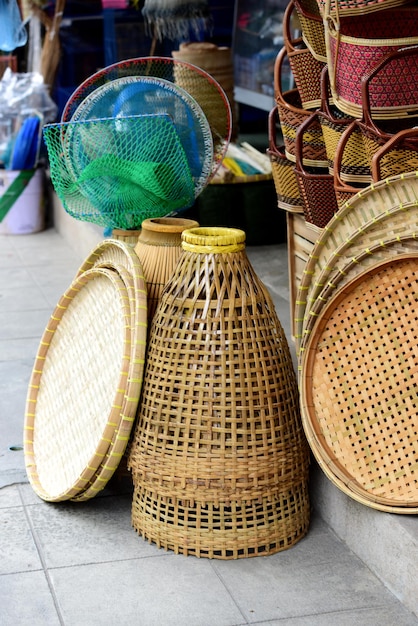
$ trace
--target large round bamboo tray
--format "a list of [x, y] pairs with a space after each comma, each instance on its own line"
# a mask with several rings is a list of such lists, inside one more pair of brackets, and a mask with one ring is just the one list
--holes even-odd
[[416, 425], [417, 383], [416, 357], [418, 345], [417, 320], [418, 254], [395, 257], [370, 268], [343, 287], [322, 311], [308, 344], [300, 385], [303, 424], [313, 453], [328, 478], [350, 497], [372, 508], [395, 513], [418, 513], [418, 478], [416, 462], [418, 454], [418, 433]]
[[[367, 256], [371, 257], [376, 253], [385, 253], [380, 249], [386, 246], [389, 249], [403, 238], [404, 240], [403, 246], [399, 245], [400, 250], [406, 246], [405, 237], [412, 238], [418, 233], [418, 204], [414, 203], [410, 205], [402, 205], [380, 215], [360, 227], [346, 238], [344, 242], [334, 250], [331, 256], [326, 259], [318, 259], [318, 264], [312, 270], [312, 280], [306, 295], [306, 304], [301, 333], [298, 344], [299, 348], [298, 353], [299, 359], [303, 353], [305, 343], [319, 312], [319, 307], [327, 301], [323, 291], [337, 283], [340, 274], [344, 276], [347, 265], [351, 266], [354, 258]], [[413, 241], [409, 243], [414, 247]], [[393, 248], [392, 253], [396, 253]]]
[[182, 235], [182, 253], [173, 276], [166, 286], [152, 324], [149, 337], [145, 378], [138, 418], [128, 460], [134, 483], [132, 524], [140, 535], [162, 547], [181, 553], [210, 558], [229, 559], [270, 554], [290, 547], [306, 534], [310, 515], [307, 485], [309, 466], [309, 451], [300, 419], [297, 382], [287, 341], [268, 292], [253, 270], [245, 251], [245, 232], [236, 229], [207, 227], [187, 230]]
[[[402, 207], [406, 204], [412, 205], [418, 202], [418, 172], [410, 172], [375, 183], [362, 190], [343, 205], [322, 231], [310, 254], [302, 275], [295, 304], [295, 341], [297, 350], [302, 333], [302, 328], [307, 302], [308, 291], [315, 282], [314, 272], [320, 272], [337, 248], [346, 241], [359, 228], [396, 207]], [[390, 231], [386, 234], [390, 237]]]
[[91, 270], [76, 278], [60, 300], [50, 319], [42, 337], [28, 388], [24, 429], [25, 436], [24, 449], [27, 474], [34, 490], [43, 500], [60, 501], [75, 497], [85, 489], [103, 461], [115, 431], [120, 425], [121, 409], [128, 385], [128, 377], [131, 348], [130, 310], [125, 285], [117, 274], [103, 268]]

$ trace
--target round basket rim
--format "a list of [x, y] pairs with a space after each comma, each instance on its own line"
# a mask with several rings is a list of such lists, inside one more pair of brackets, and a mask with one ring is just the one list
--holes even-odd
[[[349, 226], [351, 216], [357, 216], [359, 220], [364, 214], [364, 221], [374, 220], [380, 215], [387, 213], [392, 209], [404, 206], [405, 203], [418, 203], [418, 171], [415, 171], [394, 176], [370, 185], [361, 190], [342, 205], [337, 212], [320, 232], [309, 255], [302, 274], [297, 295], [295, 317], [296, 329], [295, 338], [297, 343], [301, 331], [305, 309], [307, 292], [310, 287], [314, 273], [315, 266], [323, 253], [327, 244], [339, 232], [344, 234], [344, 238], [341, 233], [341, 240], [348, 239], [353, 233], [354, 228]], [[379, 202], [368, 204], [369, 199], [373, 200], [379, 197]], [[332, 250], [337, 246], [334, 242]]]
[[[328, 302], [322, 310], [318, 318], [315, 328], [308, 341], [302, 372], [300, 384], [301, 412], [303, 426], [313, 454], [326, 475], [338, 488], [354, 499], [373, 508], [385, 511], [410, 514], [418, 512], [418, 483], [415, 500], [397, 500], [388, 496], [379, 496], [371, 493], [365, 486], [360, 484], [355, 475], [344, 466], [337, 454], [333, 452], [331, 445], [325, 441], [325, 437], [318, 424], [315, 412], [315, 402], [313, 398], [313, 390], [315, 386], [313, 367], [317, 347], [328, 325], [332, 323], [332, 315], [338, 305], [359, 285], [370, 279], [380, 271], [390, 271], [400, 264], [412, 261], [418, 267], [418, 252], [397, 255], [396, 258], [389, 258], [372, 266], [359, 274], [338, 291]], [[334, 432], [329, 418], [326, 424], [327, 430]], [[333, 353], [338, 353], [338, 348], [334, 342], [332, 346]], [[322, 413], [322, 417], [326, 422], [327, 416]], [[361, 449], [356, 451], [361, 455]], [[372, 388], [376, 390], [376, 383]], [[379, 313], [375, 319], [379, 319]]]

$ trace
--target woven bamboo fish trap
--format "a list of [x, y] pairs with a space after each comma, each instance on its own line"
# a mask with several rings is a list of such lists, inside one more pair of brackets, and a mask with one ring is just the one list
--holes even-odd
[[310, 514], [308, 492], [309, 450], [300, 420], [297, 383], [286, 338], [266, 288], [256, 275], [245, 253], [245, 233], [237, 229], [208, 227], [186, 230], [181, 237], [183, 250], [173, 277], [164, 290], [151, 328], [142, 398], [128, 460], [134, 483], [132, 523], [137, 532], [146, 539], [174, 552], [210, 558], [228, 559], [271, 554], [291, 547], [307, 533]]
[[111, 233], [111, 239], [121, 241], [133, 247], [135, 247], [136, 244], [141, 231], [140, 229], [131, 230], [119, 229], [113, 229]]
[[312, 450], [324, 472], [343, 492], [363, 504], [382, 511], [407, 514], [418, 513], [418, 479], [417, 472], [418, 438], [416, 425], [417, 385], [416, 351], [418, 342], [417, 328], [418, 257], [416, 253], [390, 259], [367, 270], [341, 288], [323, 310], [308, 344], [301, 380], [301, 400], [304, 425]]
[[171, 217], [151, 218], [144, 220], [141, 231], [135, 246], [135, 251], [141, 263], [143, 269], [147, 287], [148, 322], [151, 322], [160, 300], [161, 294], [166, 284], [172, 276], [181, 253], [181, 234], [186, 229], [198, 227], [198, 222], [192, 219]]

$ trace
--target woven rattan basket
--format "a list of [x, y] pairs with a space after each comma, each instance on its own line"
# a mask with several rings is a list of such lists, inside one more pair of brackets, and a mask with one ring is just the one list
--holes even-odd
[[[319, 283], [319, 277], [326, 267], [330, 270], [337, 262], [339, 253], [342, 253], [342, 247], [350, 245], [354, 233], [360, 234], [368, 225], [375, 240], [363, 238], [357, 251], [351, 249], [352, 257], [368, 245], [375, 245], [385, 235], [387, 239], [398, 236], [412, 235], [416, 229], [418, 197], [418, 177], [416, 171], [381, 181], [368, 187], [351, 198], [338, 212], [321, 233], [310, 254], [301, 277], [295, 305], [295, 343], [298, 350], [303, 333], [303, 326], [307, 307], [325, 285], [325, 275]], [[386, 217], [393, 218], [397, 212], [400, 222], [396, 222], [396, 228], [389, 222], [385, 223]], [[386, 230], [380, 228], [381, 224]]]
[[294, 37], [292, 33], [291, 24], [292, 14], [296, 13], [294, 0], [290, 0], [286, 8], [283, 18], [283, 37], [288, 59], [294, 78], [296, 86], [299, 92], [303, 108], [310, 110], [318, 108], [321, 102], [320, 85], [320, 75], [326, 61], [315, 58], [309, 48], [300, 37]]
[[332, 97], [335, 105], [344, 112], [357, 118], [362, 118], [361, 80], [371, 73], [373, 77], [370, 84], [370, 108], [374, 119], [382, 119], [418, 116], [418, 89], [417, 85], [418, 71], [418, 7], [405, 7], [378, 12], [372, 15], [347, 17], [339, 19], [339, 15], [331, 16], [326, 13], [324, 19], [328, 64]]
[[325, 38], [323, 20], [319, 11], [319, 7], [316, 0], [293, 0], [302, 30], [302, 37], [304, 42], [311, 52], [314, 58], [323, 63], [327, 63]]
[[148, 322], [151, 323], [160, 300], [161, 294], [166, 284], [172, 276], [181, 252], [181, 234], [186, 229], [199, 226], [198, 222], [193, 219], [170, 217], [152, 218], [145, 220], [142, 224], [142, 230], [135, 246], [135, 251], [141, 263], [143, 269], [147, 287]]
[[391, 259], [368, 270], [343, 287], [322, 311], [309, 342], [301, 376], [301, 391], [303, 423], [314, 454], [328, 478], [350, 497], [375, 509], [396, 513], [418, 513], [418, 478], [416, 462], [418, 451], [418, 437], [415, 418], [417, 401], [417, 370], [415, 363], [418, 344], [417, 324], [418, 256], [414, 254]]
[[[296, 162], [296, 148], [295, 146], [297, 130], [304, 121], [313, 116], [314, 112], [303, 109], [298, 89], [282, 91], [282, 71], [284, 63], [287, 58], [287, 52], [284, 46], [279, 52], [276, 58], [274, 68], [274, 89], [281, 129], [287, 158], [292, 162]], [[305, 166], [322, 167], [328, 167], [326, 149], [320, 123], [317, 121], [310, 126], [310, 132], [304, 136], [303, 157], [303, 162]]]
[[[365, 15], [365, 14], [405, 5], [412, 4], [411, 0], [331, 0], [328, 10], [332, 14], [338, 13], [343, 16], [352, 15]], [[325, 14], [327, 0], [317, 0], [319, 9], [321, 15]]]
[[303, 201], [300, 195], [299, 187], [294, 169], [294, 163], [287, 159], [284, 146], [277, 146], [277, 135], [276, 130], [278, 122], [278, 111], [276, 106], [270, 112], [268, 121], [269, 127], [269, 146], [267, 153], [270, 159], [273, 179], [276, 191], [278, 207], [287, 211], [299, 213], [303, 213]]
[[334, 178], [329, 172], [328, 168], [308, 167], [303, 163], [304, 139], [305, 135], [309, 134], [311, 125], [319, 125], [319, 120], [316, 113], [311, 118], [307, 119], [299, 128], [296, 135], [296, 154], [295, 173], [303, 203], [304, 214], [307, 222], [311, 223], [320, 228], [324, 228], [336, 212], [338, 208], [334, 187]]
[[300, 420], [297, 385], [288, 344], [269, 294], [254, 272], [245, 253], [245, 232], [236, 229], [198, 228], [183, 232], [183, 251], [173, 277], [164, 291], [151, 328], [143, 393], [136, 429], [130, 449], [129, 464], [134, 479], [133, 526], [143, 537], [175, 552], [212, 558], [227, 559], [269, 554], [291, 547], [307, 532], [310, 514], [307, 488], [309, 453]]

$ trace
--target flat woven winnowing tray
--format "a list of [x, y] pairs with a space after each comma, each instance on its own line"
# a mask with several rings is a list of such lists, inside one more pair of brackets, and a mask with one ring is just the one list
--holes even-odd
[[417, 396], [418, 374], [416, 359], [418, 344], [417, 304], [418, 284], [418, 255], [412, 254], [393, 258], [365, 271], [343, 287], [321, 312], [307, 345], [300, 381], [302, 419], [306, 435], [316, 459], [329, 479], [353, 499], [373, 508], [394, 513], [418, 513], [418, 451]]

